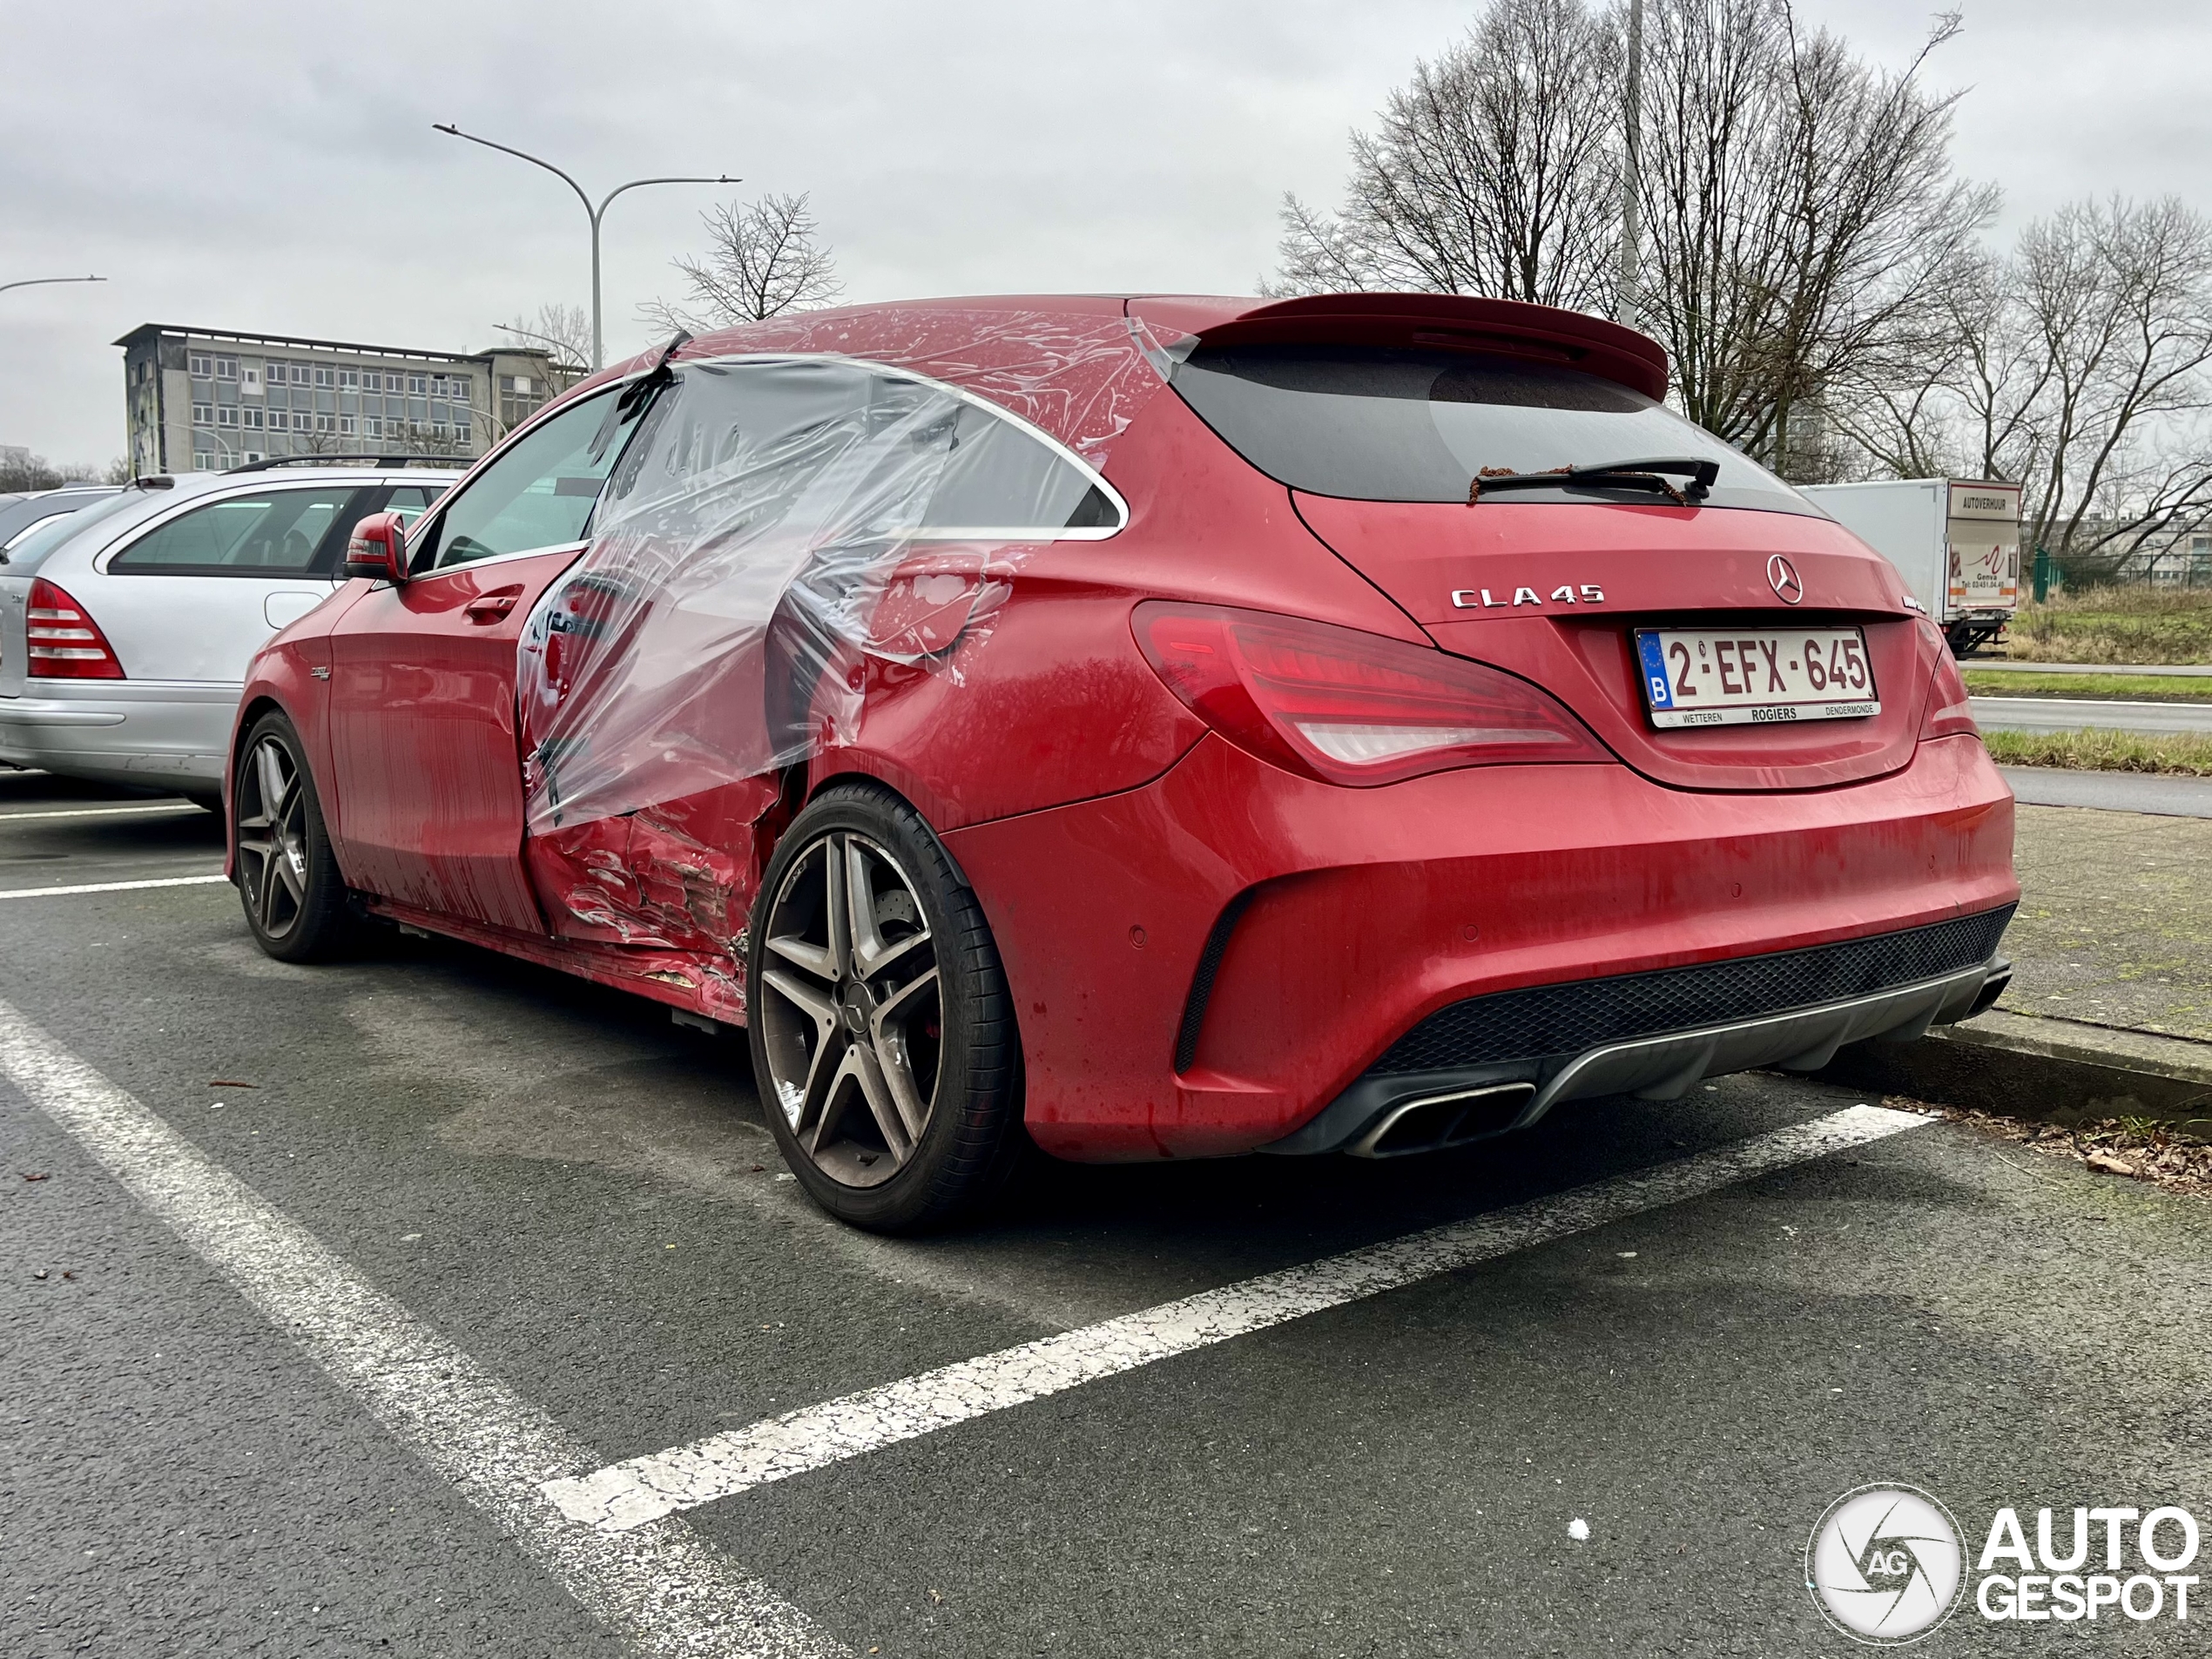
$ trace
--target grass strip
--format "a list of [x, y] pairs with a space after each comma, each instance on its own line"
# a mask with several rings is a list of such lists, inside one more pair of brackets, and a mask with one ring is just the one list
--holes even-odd
[[1972, 667], [1963, 670], [1968, 690], [1975, 694], [2075, 698], [2103, 698], [2184, 703], [2212, 701], [2212, 674], [2202, 677], [2130, 675], [2121, 672], [2073, 675], [2041, 674], [2009, 669]]
[[2182, 589], [2136, 583], [2052, 595], [2046, 605], [2023, 604], [2007, 631], [2007, 653], [2015, 662], [2049, 661], [2125, 664], [2212, 663], [2212, 588]]
[[1986, 732], [1982, 737], [1993, 758], [2000, 764], [2077, 770], [2111, 771], [2212, 777], [2212, 734], [2149, 734], [2091, 729], [2062, 732]]

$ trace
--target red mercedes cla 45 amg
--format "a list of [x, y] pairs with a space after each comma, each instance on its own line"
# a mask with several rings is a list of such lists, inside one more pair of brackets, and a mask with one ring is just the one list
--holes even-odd
[[589, 381], [516, 432], [411, 528], [364, 520], [341, 590], [260, 653], [242, 698], [231, 764], [231, 869], [263, 948], [290, 961], [330, 954], [364, 912], [550, 965], [747, 1030], [764, 1112], [798, 1177], [827, 1211], [873, 1229], [941, 1223], [990, 1190], [1025, 1133], [1049, 1154], [1093, 1161], [1337, 1151], [1389, 1157], [1480, 1140], [1598, 1094], [1669, 1099], [1732, 1069], [1820, 1067], [1845, 1042], [1912, 1035], [1993, 1001], [2013, 881], [2011, 797], [1979, 742], [1945, 644], [1887, 564], [1772, 475], [1664, 408], [1665, 356], [1649, 339], [1590, 317], [1501, 301], [1349, 294], [1277, 302], [1187, 297], [984, 299], [846, 308], [679, 341]]

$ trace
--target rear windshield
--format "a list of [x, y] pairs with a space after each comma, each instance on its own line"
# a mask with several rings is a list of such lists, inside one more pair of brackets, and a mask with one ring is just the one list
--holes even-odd
[[[1656, 458], [1712, 459], [1721, 469], [1705, 504], [1821, 515], [1819, 509], [1726, 442], [1625, 386], [1572, 369], [1500, 355], [1364, 347], [1256, 346], [1201, 347], [1173, 372], [1172, 386], [1214, 430], [1254, 467], [1286, 485], [1320, 495], [1375, 501], [1465, 502], [1472, 480], [1487, 469], [1526, 473]], [[1665, 501], [1644, 490], [1579, 484], [1501, 494], [1495, 499], [1514, 502]]]

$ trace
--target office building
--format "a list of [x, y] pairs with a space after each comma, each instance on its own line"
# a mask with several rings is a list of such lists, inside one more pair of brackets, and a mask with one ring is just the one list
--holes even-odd
[[124, 349], [129, 455], [139, 474], [219, 469], [267, 459], [307, 455], [422, 455], [468, 460], [480, 455], [582, 373], [536, 347], [454, 354], [305, 338], [146, 324], [114, 342]]

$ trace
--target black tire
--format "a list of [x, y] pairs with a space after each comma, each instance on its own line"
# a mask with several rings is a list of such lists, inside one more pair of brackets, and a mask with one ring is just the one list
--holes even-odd
[[[1002, 966], [981, 907], [924, 819], [883, 787], [845, 783], [827, 789], [797, 816], [770, 860], [752, 915], [746, 956], [749, 1042], [764, 1113], [792, 1173], [824, 1211], [856, 1227], [888, 1233], [930, 1231], [972, 1213], [1001, 1187], [1024, 1146], [1020, 1041]], [[833, 933], [837, 887], [850, 895], [856, 874], [867, 898], [865, 921], [845, 898], [846, 927]]]
[[284, 714], [271, 711], [255, 724], [240, 749], [233, 784], [232, 806], [237, 851], [234, 870], [249, 928], [265, 954], [295, 963], [324, 961], [343, 953], [353, 933], [346, 887], [333, 853], [314, 780], [295, 730]]

